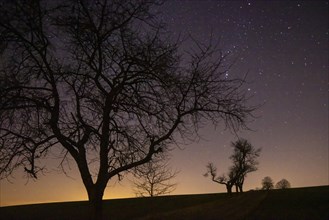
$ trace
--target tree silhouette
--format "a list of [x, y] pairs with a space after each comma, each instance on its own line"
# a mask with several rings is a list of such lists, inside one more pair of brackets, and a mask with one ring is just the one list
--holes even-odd
[[137, 168], [137, 172], [134, 173], [135, 177], [133, 181], [135, 195], [143, 197], [148, 196], [154, 197], [152, 196], [157, 196], [167, 194], [175, 190], [177, 183], [171, 182], [177, 175], [179, 171], [173, 171], [169, 166], [167, 160], [162, 159], [160, 160], [156, 160], [142, 165]]
[[214, 165], [213, 163], [208, 163], [206, 167], [207, 168], [207, 172], [203, 175], [206, 177], [208, 177], [210, 174], [212, 181], [213, 181], [217, 183], [225, 185], [227, 190], [227, 193], [231, 194], [232, 192], [232, 188], [235, 182], [235, 175], [233, 172], [229, 172], [229, 173], [226, 177], [226, 175], [217, 176], [217, 169]]
[[246, 139], [240, 139], [235, 142], [232, 142], [231, 144], [233, 148], [233, 154], [229, 157], [232, 161], [233, 165], [229, 169], [228, 175], [222, 175], [217, 177], [217, 169], [212, 163], [208, 163], [207, 168], [207, 172], [203, 175], [206, 177], [211, 176], [212, 181], [221, 184], [225, 185], [228, 193], [232, 193], [232, 188], [235, 184], [236, 188], [236, 192], [243, 192], [243, 186], [245, 178], [248, 173], [256, 171], [258, 163], [257, 158], [259, 157], [261, 149], [255, 149]]
[[267, 176], [263, 178], [262, 181], [262, 189], [265, 190], [269, 190], [274, 188], [274, 183], [271, 177]]
[[280, 180], [280, 181], [276, 183], [275, 188], [280, 189], [284, 189], [291, 188], [291, 185], [289, 181], [285, 179], [284, 179]]
[[233, 163], [233, 165], [231, 168], [231, 172], [235, 173], [236, 178], [235, 179], [236, 192], [237, 191], [243, 192], [243, 186], [245, 178], [246, 177], [248, 173], [256, 171], [258, 169], [257, 166], [260, 163], [256, 160], [260, 155], [261, 150], [260, 148], [256, 149], [245, 139], [240, 139], [235, 142], [232, 142], [231, 144], [234, 150], [233, 154], [230, 157]]
[[150, 161], [155, 154], [165, 152], [169, 146], [174, 146], [177, 139], [194, 135], [201, 122], [210, 121], [215, 124], [223, 122], [230, 128], [234, 130], [245, 126], [246, 119], [253, 109], [246, 106], [246, 98], [242, 89], [245, 80], [229, 78], [225, 76], [232, 63], [228, 63], [228, 57], [212, 44], [205, 45], [195, 42], [195, 47], [187, 54], [178, 54], [179, 44], [171, 42], [162, 25], [149, 11], [156, 3], [149, 0], [133, 1], [112, 0], [88, 1], [22, 1], [2, 1], [0, 7], [0, 36], [1, 40], [0, 83], [0, 176], [4, 179], [21, 166], [30, 177], [35, 178], [45, 165], [45, 159], [51, 154], [56, 154], [64, 169], [70, 158], [76, 163], [96, 218], [101, 218], [103, 193], [109, 180], [114, 177]]

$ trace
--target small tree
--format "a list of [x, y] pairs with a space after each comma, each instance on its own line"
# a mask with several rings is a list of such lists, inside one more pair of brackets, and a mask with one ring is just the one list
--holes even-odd
[[284, 179], [280, 180], [280, 181], [276, 183], [275, 188], [280, 189], [284, 189], [291, 188], [291, 185], [289, 181], [285, 179]]
[[146, 196], [152, 196], [150, 197], [162, 195], [170, 193], [176, 189], [177, 183], [171, 181], [178, 175], [178, 171], [174, 170], [169, 166], [167, 161], [162, 159], [162, 160], [153, 161], [143, 165], [136, 168], [136, 172], [134, 174], [135, 178], [133, 181], [135, 195], [143, 197]]
[[274, 188], [274, 183], [271, 177], [267, 176], [263, 178], [262, 181], [262, 189], [265, 190], [269, 190]]

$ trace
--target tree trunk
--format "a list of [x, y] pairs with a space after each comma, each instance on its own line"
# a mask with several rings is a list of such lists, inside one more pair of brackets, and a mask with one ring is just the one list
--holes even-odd
[[105, 188], [101, 187], [97, 185], [93, 185], [90, 189], [87, 189], [89, 202], [90, 210], [90, 219], [93, 220], [102, 220], [103, 218], [103, 196]]
[[243, 185], [241, 184], [239, 184], [239, 189], [242, 194], [243, 191]]
[[102, 164], [101, 166], [96, 183], [93, 182], [89, 169], [87, 164], [88, 164], [84, 152], [83, 152], [81, 157], [81, 155], [76, 159], [83, 182], [87, 192], [88, 193], [89, 207], [90, 220], [102, 220], [103, 218], [103, 196], [108, 180], [109, 180], [106, 175], [106, 169], [102, 168]]
[[244, 178], [244, 177], [244, 175], [239, 184], [240, 193], [241, 192], [242, 194], [243, 190]]
[[232, 194], [232, 185], [228, 184], [226, 184], [227, 192], [228, 194]]
[[153, 191], [154, 186], [151, 182], [151, 186], [150, 189], [151, 187], [150, 193], [150, 197], [153, 197], [154, 196], [154, 192]]

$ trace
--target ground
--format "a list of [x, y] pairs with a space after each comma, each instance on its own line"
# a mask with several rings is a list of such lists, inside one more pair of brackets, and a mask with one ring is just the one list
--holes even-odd
[[[145, 220], [149, 220], [154, 219], [158, 220], [165, 219], [177, 220], [186, 219], [190, 220], [194, 219], [213, 220], [222, 219], [237, 220], [242, 219], [249, 220], [268, 219], [278, 219], [282, 220], [289, 219], [298, 219], [329, 220], [329, 186], [318, 187], [296, 188], [284, 190], [256, 191], [251, 191], [230, 196], [226, 193], [193, 195], [167, 196], [148, 198], [118, 199], [104, 201], [105, 219], [118, 220], [128, 219]], [[66, 219], [88, 219], [88, 202], [68, 202], [66, 203], [55, 203], [35, 205], [4, 207], [0, 208], [0, 219], [13, 220], [32, 220], [45, 219], [49, 220]]]

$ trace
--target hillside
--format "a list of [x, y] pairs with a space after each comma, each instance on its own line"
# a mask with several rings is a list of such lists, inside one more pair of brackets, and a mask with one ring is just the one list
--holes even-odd
[[329, 220], [329, 186], [324, 186], [320, 187], [299, 188], [283, 190], [273, 190], [268, 193], [267, 197], [263, 200], [261, 204], [256, 211], [251, 214], [246, 220], [266, 219], [269, 220], [275, 219], [286, 220], [292, 219], [305, 220]]
[[[205, 220], [216, 219], [244, 219], [248, 220], [265, 219], [306, 219], [325, 220], [329, 219], [329, 186], [322, 186], [320, 187], [296, 188], [286, 190], [256, 191], [247, 192], [242, 194], [234, 194], [231, 197], [224, 193], [218, 194], [184, 195], [149, 198], [116, 199], [104, 201], [105, 215], [112, 220], [131, 219], [141, 220], [162, 219], [201, 219]], [[45, 219], [49, 220], [64, 219], [88, 219], [88, 202], [67, 202], [65, 203], [54, 203], [34, 205], [4, 207], [0, 208], [0, 219], [11, 219], [32, 220]]]

